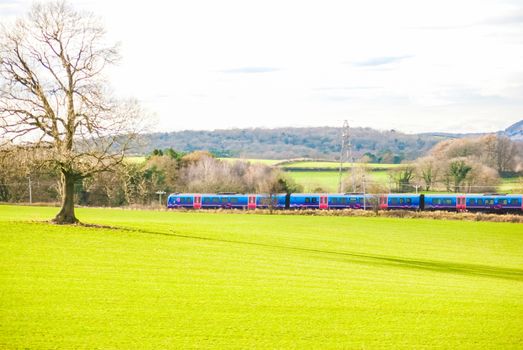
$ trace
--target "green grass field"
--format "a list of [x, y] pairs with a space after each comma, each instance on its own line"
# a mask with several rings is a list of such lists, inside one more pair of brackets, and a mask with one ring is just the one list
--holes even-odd
[[[288, 168], [309, 168], [313, 169], [317, 168], [332, 169], [339, 169], [340, 163], [338, 162], [324, 162], [302, 161], [296, 161], [298, 162], [285, 163], [281, 165], [281, 167]], [[384, 169], [395, 169], [407, 166], [409, 164], [384, 164], [362, 163], [354, 163], [354, 167], [364, 167], [370, 170], [377, 169], [381, 170]], [[351, 163], [345, 162], [342, 166], [345, 168], [351, 167]]]
[[501, 179], [501, 183], [498, 188], [499, 193], [523, 193], [523, 177], [511, 177], [509, 178], [503, 178]]
[[[245, 161], [250, 162], [256, 164], [260, 164], [273, 165], [281, 161], [281, 160], [259, 159], [255, 159], [235, 158], [217, 158], [223, 161], [231, 162], [238, 161]], [[146, 158], [145, 156], [131, 156], [125, 158], [126, 162], [130, 163], [131, 164], [137, 164], [145, 162]]]
[[[326, 162], [296, 161], [298, 162], [287, 163], [280, 165], [281, 169], [288, 170], [286, 173], [299, 184], [303, 186], [305, 192], [313, 192], [317, 189], [320, 188], [328, 192], [338, 192], [339, 173], [337, 169], [339, 169], [339, 163], [333, 162]], [[368, 171], [367, 180], [367, 184], [375, 183], [385, 185], [389, 183], [389, 177], [387, 173], [389, 170], [396, 169], [406, 166], [406, 164], [384, 164], [354, 163], [358, 167], [365, 167]], [[344, 171], [342, 176], [345, 180], [348, 175], [348, 171]], [[345, 163], [343, 167], [350, 167], [350, 163]], [[320, 171], [313, 169], [321, 169]]]
[[[339, 175], [338, 171], [289, 171], [285, 173], [291, 178], [304, 187], [304, 192], [313, 192], [315, 189], [320, 188], [328, 192], [337, 192], [338, 189]], [[388, 182], [388, 176], [386, 171], [372, 171], [368, 173], [367, 178], [368, 184], [372, 182], [387, 184]], [[344, 172], [342, 176], [344, 180], [348, 177], [347, 172]]]
[[[336, 192], [338, 188], [339, 175], [337, 170], [328, 171], [324, 170], [320, 171], [288, 171], [285, 173], [299, 184], [303, 186], [305, 192], [309, 192], [313, 191], [317, 188], [321, 188], [328, 192]], [[500, 183], [497, 189], [499, 193], [523, 193], [523, 184], [521, 178], [515, 177], [509, 178], [501, 178]], [[385, 186], [389, 185], [390, 179], [387, 170], [375, 170], [369, 169], [369, 170], [366, 176], [368, 186], [372, 183], [381, 184]], [[348, 171], [343, 173], [343, 178], [346, 179], [348, 175]], [[442, 190], [446, 193], [448, 191]]]
[[128, 157], [125, 157], [125, 162], [129, 164], [139, 164], [145, 162], [146, 158], [145, 156], [132, 156]]
[[36, 220], [48, 219], [56, 213], [57, 208], [0, 206], [0, 349], [158, 349], [203, 348], [390, 349], [394, 348], [481, 349], [521, 349], [523, 344], [523, 228], [518, 224], [379, 218], [284, 216], [112, 210], [108, 209], [78, 209], [78, 216], [83, 222], [113, 226], [117, 229], [50, 225]]
[[237, 158], [218, 158], [221, 160], [229, 162], [240, 161], [244, 161], [249, 162], [255, 164], [264, 164], [270, 166], [276, 164], [282, 160], [261, 159], [257, 159]]

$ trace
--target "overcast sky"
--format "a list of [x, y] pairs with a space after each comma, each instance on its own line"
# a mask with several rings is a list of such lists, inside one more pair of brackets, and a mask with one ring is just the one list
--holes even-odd
[[[251, 127], [306, 126], [340, 126], [346, 118], [350, 125], [413, 132], [436, 131], [464, 132], [500, 130], [523, 118], [523, 0], [347, 1], [245, 1], [161, 1], [153, 0], [143, 1], [71, 0], [75, 7], [94, 12], [103, 19], [111, 39], [121, 42], [122, 62], [108, 73], [112, 86], [119, 95], [136, 97], [158, 117], [158, 131]], [[0, 18], [3, 22], [27, 12], [32, 2], [24, 0], [0, 0]]]

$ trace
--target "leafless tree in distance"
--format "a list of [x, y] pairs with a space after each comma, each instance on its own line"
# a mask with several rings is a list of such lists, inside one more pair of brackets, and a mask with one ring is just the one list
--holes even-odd
[[10, 25], [4, 25], [0, 30], [0, 140], [7, 145], [29, 143], [33, 146], [48, 149], [44, 161], [53, 164], [61, 175], [62, 208], [53, 220], [57, 223], [77, 223], [74, 208], [74, 183], [95, 173], [108, 170], [122, 162], [126, 151], [142, 125], [143, 112], [135, 100], [116, 100], [108, 88], [104, 73], [106, 67], [117, 62], [119, 58], [117, 45], [106, 43], [104, 28], [94, 14], [77, 11], [65, 2], [60, 1], [50, 3], [34, 4], [29, 13]]

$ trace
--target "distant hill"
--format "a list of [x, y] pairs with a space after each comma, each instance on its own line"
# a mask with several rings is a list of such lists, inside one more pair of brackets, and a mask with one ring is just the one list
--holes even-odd
[[[178, 151], [190, 152], [197, 150], [207, 150], [221, 157], [233, 157], [275, 159], [306, 158], [339, 159], [340, 147], [340, 128], [328, 127], [311, 127], [309, 128], [284, 128], [266, 129], [262, 128], [203, 131], [186, 131], [155, 133], [143, 135], [142, 146], [136, 149], [136, 153], [141, 154], [149, 153], [154, 149], [172, 148]], [[398, 163], [404, 160], [413, 160], [425, 154], [437, 143], [445, 139], [472, 136], [479, 136], [483, 134], [453, 134], [437, 133], [407, 134], [393, 130], [381, 131], [370, 128], [351, 128], [351, 140], [354, 159], [359, 159], [366, 155], [369, 161], [377, 163]], [[523, 120], [500, 132], [512, 138], [523, 139]]]
[[518, 141], [523, 141], [523, 120], [522, 120], [518, 122], [505, 129], [503, 133], [508, 137], [509, 137], [513, 140]]
[[[504, 130], [496, 132], [497, 134], [505, 136], [509, 138], [514, 141], [523, 141], [523, 120], [515, 123]], [[489, 134], [490, 133], [423, 133], [418, 135], [433, 136], [437, 136], [445, 138], [454, 138], [473, 137], [477, 137]]]
[[[144, 145], [138, 149], [137, 153], [147, 153], [156, 148], [163, 149], [171, 147], [179, 151], [208, 150], [221, 157], [233, 157], [279, 159], [300, 158], [300, 157], [330, 159], [339, 159], [340, 147], [340, 128], [328, 127], [315, 127], [313, 128], [288, 128], [266, 129], [260, 128], [205, 131], [185, 131], [147, 134], [143, 136]], [[353, 155], [357, 160], [365, 154], [375, 162], [392, 163], [398, 163], [404, 160], [414, 159], [426, 152], [438, 142], [448, 137], [417, 135], [411, 135], [393, 131], [380, 131], [369, 128], [353, 128], [351, 130]]]

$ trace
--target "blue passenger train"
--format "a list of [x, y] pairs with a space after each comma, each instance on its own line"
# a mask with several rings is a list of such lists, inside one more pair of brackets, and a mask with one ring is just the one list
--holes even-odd
[[174, 193], [168, 196], [167, 203], [167, 208], [208, 209], [251, 209], [262, 208], [285, 209], [367, 209], [378, 208], [384, 210], [439, 210], [493, 212], [504, 212], [523, 213], [523, 194], [405, 194], [384, 194], [374, 195], [358, 193], [331, 194], [323, 193], [265, 194], [248, 194], [226, 193], [209, 194], [189, 193]]

